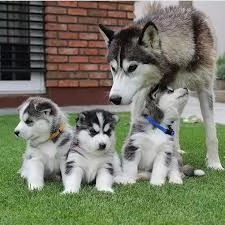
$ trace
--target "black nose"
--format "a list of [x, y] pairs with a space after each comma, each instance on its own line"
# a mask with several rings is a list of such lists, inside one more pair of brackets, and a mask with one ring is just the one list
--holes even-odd
[[184, 89], [188, 92], [188, 88], [185, 87]]
[[104, 143], [100, 143], [99, 146], [99, 150], [104, 150], [106, 148], [106, 144]]
[[14, 131], [14, 134], [17, 136], [19, 136], [20, 131], [19, 133], [19, 131]]
[[121, 103], [122, 97], [121, 97], [117, 95], [112, 95], [110, 98], [110, 100], [113, 104], [118, 105], [122, 104]]

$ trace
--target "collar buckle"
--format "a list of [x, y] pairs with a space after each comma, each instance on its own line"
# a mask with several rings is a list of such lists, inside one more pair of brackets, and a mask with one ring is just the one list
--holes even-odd
[[166, 128], [163, 127], [154, 120], [154, 119], [147, 115], [144, 115], [144, 117], [149, 123], [153, 125], [153, 127], [155, 127], [162, 131], [164, 133], [171, 136], [174, 136], [175, 134], [174, 130], [171, 128], [171, 125], [167, 125], [169, 126]]

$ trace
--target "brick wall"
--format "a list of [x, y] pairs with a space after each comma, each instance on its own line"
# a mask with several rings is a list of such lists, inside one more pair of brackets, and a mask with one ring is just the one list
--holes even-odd
[[75, 88], [96, 88], [107, 87], [108, 89], [111, 85], [111, 77], [105, 56], [106, 51], [104, 42], [98, 30], [98, 24], [101, 23], [107, 25], [112, 28], [118, 29], [130, 23], [133, 17], [133, 2], [100, 2], [60, 1], [57, 2], [45, 1], [45, 19], [46, 41], [46, 65], [47, 69], [46, 78], [46, 85], [48, 89], [55, 88]]

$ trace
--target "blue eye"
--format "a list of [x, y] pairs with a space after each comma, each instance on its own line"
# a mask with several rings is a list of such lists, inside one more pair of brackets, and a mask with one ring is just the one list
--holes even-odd
[[133, 72], [137, 69], [137, 65], [135, 64], [133, 65], [131, 65], [129, 66], [127, 71], [129, 72], [127, 73], [132, 73]]

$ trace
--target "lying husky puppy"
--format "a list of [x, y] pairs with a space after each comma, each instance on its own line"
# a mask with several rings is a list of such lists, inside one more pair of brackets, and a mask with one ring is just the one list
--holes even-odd
[[115, 139], [114, 130], [119, 118], [115, 115], [107, 111], [101, 110], [92, 110], [90, 111], [85, 111], [80, 113], [78, 117], [77, 122], [75, 129], [75, 133], [73, 142], [66, 157], [66, 161], [65, 170], [63, 174], [64, 193], [77, 193], [80, 189], [81, 183], [91, 183], [96, 180], [96, 187], [98, 191], [113, 192], [112, 185], [113, 180], [114, 166], [117, 161], [117, 167], [119, 170], [118, 159], [115, 155], [114, 146]]
[[14, 132], [19, 137], [21, 137], [27, 140], [27, 148], [24, 155], [24, 159], [21, 170], [21, 176], [27, 180], [29, 189], [32, 190], [38, 189], [39, 190], [43, 188], [45, 178], [54, 177], [58, 174], [60, 174], [60, 164], [62, 164], [63, 159], [70, 146], [73, 136], [72, 130], [69, 126], [65, 115], [54, 102], [48, 99], [39, 97], [31, 97], [26, 100], [19, 108], [20, 121]]
[[[135, 183], [138, 176], [138, 171], [144, 171], [146, 175], [151, 170], [150, 184], [154, 185], [163, 185], [168, 176], [170, 183], [182, 184], [182, 174], [179, 167], [179, 156], [174, 147], [174, 139], [173, 141], [174, 132], [171, 127], [172, 123], [178, 119], [188, 99], [188, 89], [180, 88], [175, 90], [169, 89], [162, 91], [156, 88], [155, 90], [151, 90], [149, 95], [149, 89], [146, 89], [136, 95], [133, 104], [133, 111], [130, 135], [125, 144], [123, 150], [123, 174], [114, 178], [116, 183]], [[196, 170], [190, 171], [191, 167], [185, 166], [189, 175], [204, 175], [203, 171]], [[140, 99], [146, 99], [146, 102], [141, 102]], [[139, 95], [147, 95], [148, 96], [144, 98]]]

